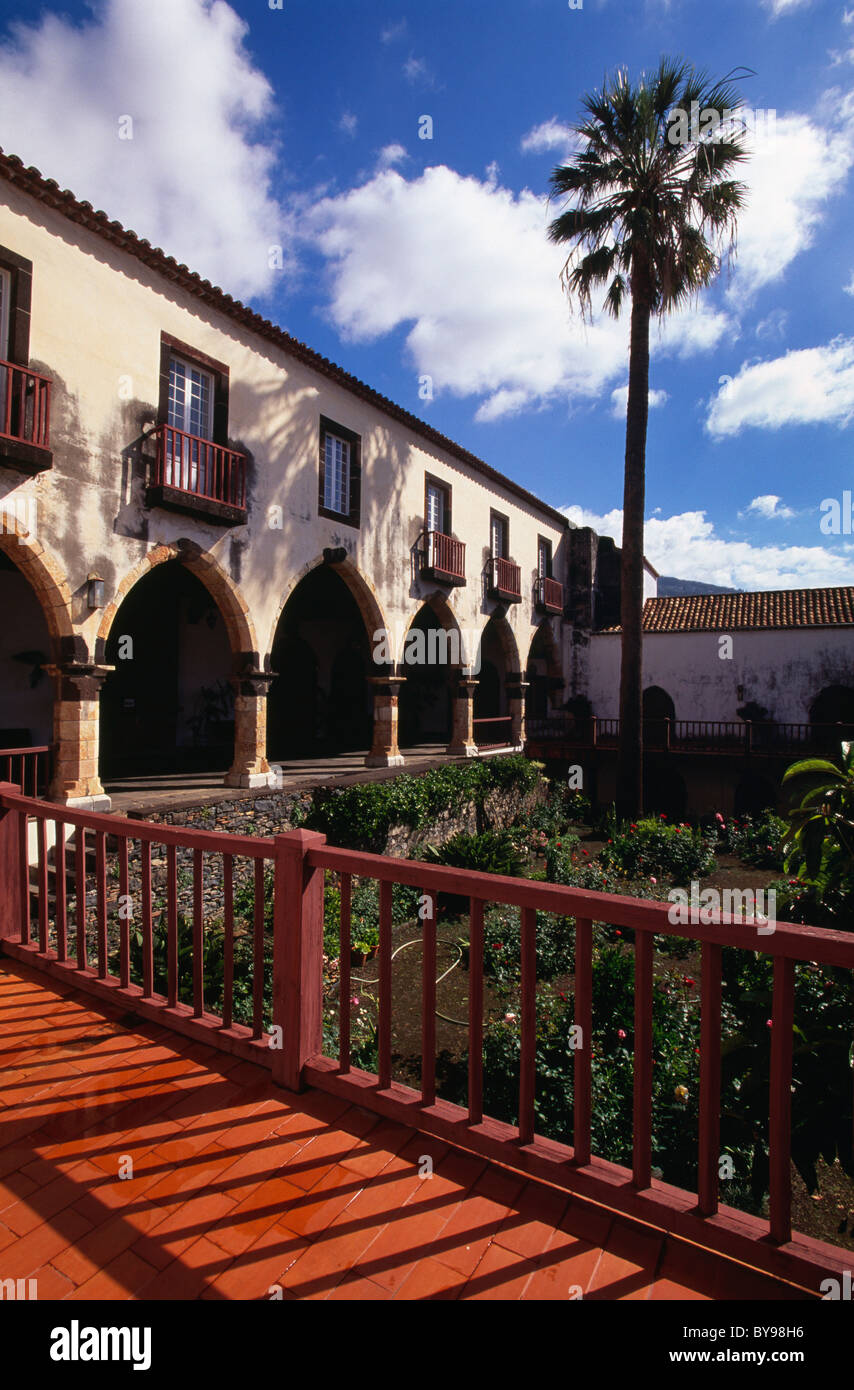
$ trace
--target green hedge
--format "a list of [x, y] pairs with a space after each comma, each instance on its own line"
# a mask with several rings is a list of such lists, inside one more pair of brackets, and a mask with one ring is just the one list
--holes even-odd
[[472, 803], [481, 811], [489, 793], [515, 791], [522, 795], [529, 793], [540, 783], [540, 768], [519, 754], [505, 757], [435, 768], [420, 776], [401, 775], [383, 781], [357, 784], [346, 788], [317, 788], [307, 813], [301, 823], [303, 827], [325, 833], [332, 845], [372, 852], [383, 852], [390, 829], [397, 824], [418, 830], [436, 821], [446, 811]]

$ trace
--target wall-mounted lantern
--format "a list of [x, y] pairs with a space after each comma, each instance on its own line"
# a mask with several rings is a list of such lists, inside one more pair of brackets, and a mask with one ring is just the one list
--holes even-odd
[[89, 610], [96, 610], [104, 607], [105, 597], [105, 580], [95, 572], [91, 572], [87, 577], [88, 590], [87, 593], [87, 602]]

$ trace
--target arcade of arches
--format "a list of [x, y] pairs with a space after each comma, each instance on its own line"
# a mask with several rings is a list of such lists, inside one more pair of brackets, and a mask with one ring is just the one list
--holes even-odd
[[510, 718], [513, 744], [523, 743], [526, 706], [539, 710], [548, 691], [560, 683], [553, 642], [541, 628], [536, 632], [523, 677], [513, 632], [503, 615], [493, 615], [482, 632], [479, 670], [467, 669], [453, 613], [441, 598], [422, 605], [410, 628], [427, 650], [444, 654], [424, 662], [375, 665], [371, 648], [373, 614], [355, 579], [329, 564], [317, 565], [295, 586], [282, 610], [267, 661], [254, 652], [245, 606], [209, 556], [183, 543], [161, 548], [124, 581], [102, 619], [93, 659], [71, 622], [72, 598], [64, 582], [42, 582], [24, 546], [0, 548], [0, 600], [5, 617], [0, 638], [0, 747], [53, 746], [55, 769], [49, 795], [58, 801], [104, 810], [110, 805], [102, 786], [143, 777], [174, 777], [176, 784], [190, 773], [222, 773], [225, 785], [250, 788], [269, 785], [271, 764], [365, 752], [368, 766], [397, 766], [404, 761], [399, 749], [432, 744], [455, 757], [476, 755], [475, 719]]

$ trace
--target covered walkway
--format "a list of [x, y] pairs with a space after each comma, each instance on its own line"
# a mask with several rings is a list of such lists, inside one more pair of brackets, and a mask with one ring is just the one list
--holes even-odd
[[4, 1279], [37, 1279], [39, 1299], [403, 1299], [781, 1299], [806, 1296], [800, 1290], [608, 1210], [321, 1093], [290, 1094], [274, 1086], [267, 1071], [108, 1006], [9, 959], [1, 959], [0, 972], [0, 1271]]

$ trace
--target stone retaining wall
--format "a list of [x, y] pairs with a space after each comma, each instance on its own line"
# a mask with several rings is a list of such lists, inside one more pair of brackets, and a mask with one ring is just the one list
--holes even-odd
[[[234, 834], [267, 837], [292, 829], [294, 812], [305, 814], [311, 805], [314, 790], [306, 789], [301, 791], [276, 793], [271, 791], [198, 807], [183, 807], [164, 812], [136, 813], [134, 817], [155, 823]], [[509, 824], [524, 810], [529, 810], [543, 796], [540, 788], [529, 793], [495, 790], [487, 794], [482, 812], [470, 801], [462, 802], [444, 812], [434, 824], [416, 829], [402, 823], [391, 827], [383, 852], [394, 857], [407, 857], [421, 844], [442, 844], [459, 832], [472, 833]]]

